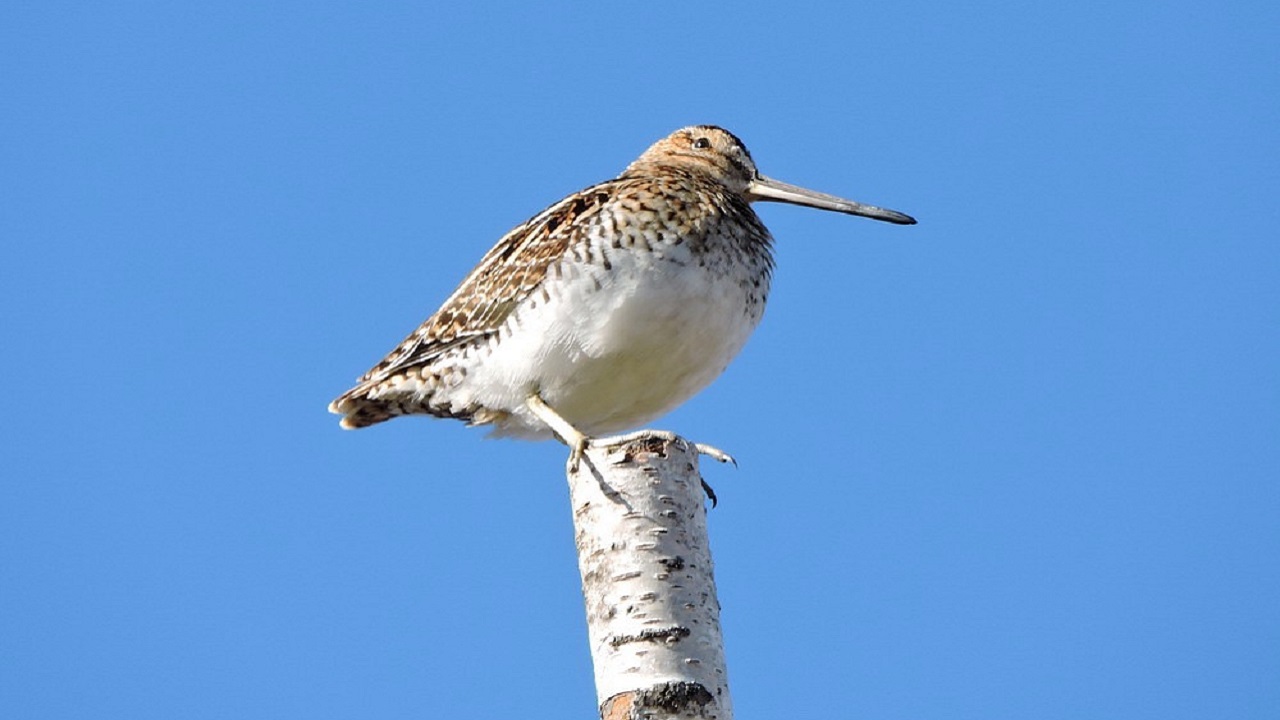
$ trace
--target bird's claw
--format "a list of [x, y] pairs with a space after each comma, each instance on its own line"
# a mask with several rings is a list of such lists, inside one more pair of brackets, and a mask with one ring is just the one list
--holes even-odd
[[729, 454], [713, 446], [701, 443], [692, 443], [698, 453], [710, 457], [719, 462], [723, 463], [732, 464], [735, 468], [739, 467], [737, 461]]

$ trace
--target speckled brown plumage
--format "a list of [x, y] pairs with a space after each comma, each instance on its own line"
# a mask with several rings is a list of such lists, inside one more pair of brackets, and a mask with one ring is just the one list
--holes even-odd
[[556, 434], [580, 444], [587, 435], [635, 427], [671, 409], [712, 380], [738, 351], [762, 315], [772, 268], [771, 237], [748, 203], [763, 200], [798, 203], [906, 224], [914, 221], [901, 214], [795, 188], [758, 175], [750, 155], [736, 136], [712, 125], [683, 128], [655, 144], [615, 179], [595, 185], [555, 203], [499, 240], [436, 313], [330, 406], [348, 428], [364, 427], [399, 415], [420, 413], [493, 425], [498, 433], [537, 438]]

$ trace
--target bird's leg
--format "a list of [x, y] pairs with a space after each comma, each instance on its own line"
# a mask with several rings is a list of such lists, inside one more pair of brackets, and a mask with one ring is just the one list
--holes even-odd
[[568, 466], [570, 472], [576, 472], [582, 457], [591, 439], [577, 429], [554, 410], [535, 392], [526, 399], [526, 405], [531, 412], [541, 420], [547, 424], [560, 440], [570, 447], [571, 451]]

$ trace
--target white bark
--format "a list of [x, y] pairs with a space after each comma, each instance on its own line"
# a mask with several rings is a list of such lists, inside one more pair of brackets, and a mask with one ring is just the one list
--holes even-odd
[[704, 495], [698, 470], [698, 451], [689, 443], [674, 436], [639, 434], [614, 441], [595, 441], [576, 472], [568, 472], [577, 546], [601, 718], [732, 718], [717, 599], [707, 533]]

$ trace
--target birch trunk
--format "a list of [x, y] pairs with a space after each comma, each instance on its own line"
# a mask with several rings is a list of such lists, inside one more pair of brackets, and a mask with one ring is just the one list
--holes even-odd
[[681, 438], [654, 433], [642, 433], [591, 446], [577, 471], [568, 472], [575, 533], [600, 712], [605, 720], [644, 718], [732, 718], [716, 593], [706, 525], [706, 512], [696, 449]]

